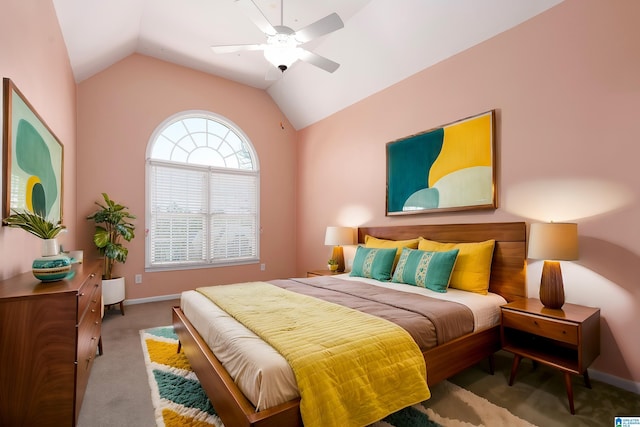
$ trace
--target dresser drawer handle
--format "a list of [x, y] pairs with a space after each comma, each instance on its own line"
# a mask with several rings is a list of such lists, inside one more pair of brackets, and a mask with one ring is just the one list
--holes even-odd
[[92, 309], [91, 312], [94, 313], [97, 311], [94, 309]]
[[93, 303], [97, 303], [97, 299], [93, 299], [92, 302]]
[[95, 321], [94, 324], [97, 325], [99, 324], [99, 321]]
[[95, 273], [91, 273], [89, 277], [89, 278], [93, 278], [97, 275]]
[[96, 287], [99, 287], [99, 283], [95, 283], [94, 286], [94, 287], [98, 288]]
[[86, 295], [84, 294], [86, 293], [82, 292], [80, 293], [80, 297], [82, 297]]

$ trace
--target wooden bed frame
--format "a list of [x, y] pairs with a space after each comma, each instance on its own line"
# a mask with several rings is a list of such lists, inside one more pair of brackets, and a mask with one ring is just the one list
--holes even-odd
[[[358, 241], [363, 242], [366, 234], [380, 238], [398, 240], [410, 239], [418, 236], [442, 242], [477, 242], [492, 239], [496, 241], [491, 271], [490, 291], [501, 295], [508, 301], [526, 297], [525, 259], [526, 255], [526, 226], [524, 222], [496, 223], [363, 227], [358, 229]], [[224, 424], [230, 427], [302, 427], [298, 399], [258, 412], [242, 393], [202, 338], [181, 311], [179, 307], [173, 307], [173, 324], [183, 349], [203, 387]], [[472, 333], [424, 352], [427, 369], [427, 383], [431, 386], [487, 358], [490, 360], [490, 368], [493, 373], [492, 356], [500, 347], [499, 325], [495, 327]]]

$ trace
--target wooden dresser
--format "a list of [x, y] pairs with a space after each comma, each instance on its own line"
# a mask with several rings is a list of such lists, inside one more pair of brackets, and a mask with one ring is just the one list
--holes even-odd
[[99, 347], [101, 353], [101, 261], [74, 265], [72, 278], [55, 282], [43, 283], [34, 278], [31, 271], [0, 282], [0, 426], [75, 426], [88, 380], [90, 370]]

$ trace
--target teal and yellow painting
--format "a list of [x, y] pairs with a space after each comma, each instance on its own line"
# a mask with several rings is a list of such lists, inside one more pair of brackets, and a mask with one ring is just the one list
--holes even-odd
[[10, 126], [6, 134], [10, 143], [8, 154], [9, 161], [5, 177], [8, 194], [7, 198], [8, 206], [5, 215], [9, 214], [11, 210], [27, 210], [38, 214], [54, 222], [60, 221], [62, 214], [62, 179], [63, 147], [9, 79], [5, 79], [4, 86], [4, 94], [9, 97], [10, 114], [5, 113], [5, 124]]
[[393, 215], [415, 213], [438, 210], [459, 210], [481, 208], [495, 208], [494, 129], [494, 110], [473, 117], [392, 142], [387, 144], [387, 215]]

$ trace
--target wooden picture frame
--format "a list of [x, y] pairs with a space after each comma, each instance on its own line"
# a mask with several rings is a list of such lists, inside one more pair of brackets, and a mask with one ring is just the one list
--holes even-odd
[[22, 211], [26, 210], [39, 214], [54, 223], [62, 222], [63, 192], [63, 145], [12, 81], [8, 78], [3, 78], [3, 180], [3, 217], [11, 216], [12, 210]]
[[497, 209], [496, 191], [495, 110], [492, 110], [388, 143], [386, 147], [386, 176], [387, 180], [386, 199], [386, 216], [480, 209]]

